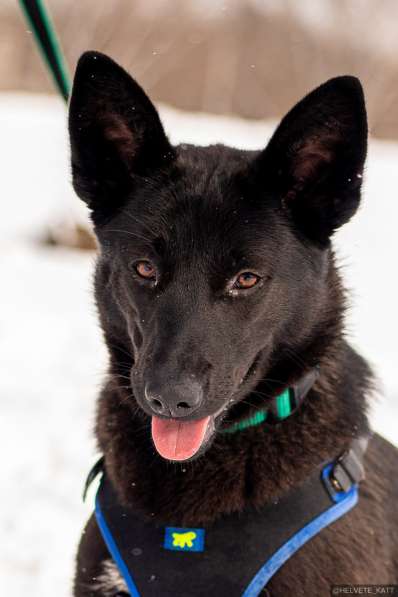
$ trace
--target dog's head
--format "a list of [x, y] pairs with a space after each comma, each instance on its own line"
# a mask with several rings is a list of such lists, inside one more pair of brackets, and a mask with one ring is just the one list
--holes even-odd
[[173, 148], [167, 139], [155, 107], [138, 84], [109, 58], [98, 53], [85, 53], [78, 63], [70, 106], [70, 128], [73, 180], [76, 192], [90, 207], [100, 248], [96, 279], [96, 297], [111, 358], [112, 373], [120, 376], [120, 384], [132, 388], [131, 405], [136, 403], [152, 421], [152, 435], [157, 449], [166, 459], [185, 460], [203, 451], [225, 415], [255, 389], [283, 348], [297, 351], [322, 331], [320, 324], [330, 310], [330, 237], [337, 228], [349, 220], [358, 207], [367, 140], [366, 114], [361, 86], [356, 78], [342, 77], [330, 80], [303, 99], [284, 118], [265, 149], [254, 153], [217, 145], [205, 147], [182, 145]]

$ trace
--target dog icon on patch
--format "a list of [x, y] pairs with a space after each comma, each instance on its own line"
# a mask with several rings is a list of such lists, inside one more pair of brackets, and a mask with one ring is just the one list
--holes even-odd
[[166, 527], [165, 529], [164, 548], [175, 551], [196, 552], [202, 552], [204, 548], [205, 529], [190, 528]]
[[178, 533], [176, 532], [172, 533], [173, 541], [173, 547], [187, 548], [185, 547], [191, 548], [193, 547], [193, 543], [197, 536], [194, 531], [190, 531], [183, 533]]

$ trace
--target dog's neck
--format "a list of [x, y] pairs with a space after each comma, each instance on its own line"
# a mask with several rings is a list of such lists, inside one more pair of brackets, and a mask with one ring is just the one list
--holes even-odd
[[[100, 447], [105, 456], [106, 468], [122, 500], [140, 510], [146, 515], [174, 525], [195, 525], [209, 523], [222, 514], [240, 511], [248, 505], [260, 506], [278, 498], [285, 492], [305, 479], [311, 470], [322, 462], [334, 458], [348, 446], [353, 437], [367, 431], [365, 404], [370, 382], [370, 372], [364, 362], [344, 341], [340, 341], [319, 360], [321, 374], [299, 410], [291, 417], [274, 426], [258, 425], [233, 434], [218, 434], [212, 446], [196, 461], [180, 464], [167, 462], [155, 453], [150, 436], [150, 423], [144, 421], [140, 414], [133, 416], [129, 398], [116, 377], [110, 378], [101, 395], [97, 423], [97, 433]], [[297, 378], [298, 370], [297, 364], [290, 373]]]

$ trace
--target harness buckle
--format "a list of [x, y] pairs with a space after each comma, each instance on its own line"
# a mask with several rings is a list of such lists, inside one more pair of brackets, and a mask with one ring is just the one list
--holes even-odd
[[358, 485], [365, 477], [365, 471], [363, 461], [364, 454], [366, 450], [368, 439], [367, 437], [361, 437], [354, 440], [348, 450], [347, 450], [332, 463], [325, 468], [322, 475], [326, 487], [329, 494], [334, 501], [338, 500], [340, 496], [346, 494], [354, 485]]
[[363, 464], [353, 448], [348, 449], [341, 457], [340, 456], [332, 470], [331, 477], [334, 482], [340, 486], [342, 491], [348, 491], [352, 484], [357, 484], [365, 479], [365, 472]]

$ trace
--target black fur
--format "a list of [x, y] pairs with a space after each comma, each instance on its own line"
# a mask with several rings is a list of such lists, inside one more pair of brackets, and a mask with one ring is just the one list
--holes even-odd
[[[249, 504], [261, 506], [303, 480], [314, 465], [337, 456], [355, 436], [368, 430], [366, 407], [373, 380], [366, 362], [345, 342], [343, 330], [345, 299], [330, 243], [331, 234], [354, 214], [359, 203], [367, 140], [366, 114], [361, 84], [353, 76], [332, 79], [308, 95], [287, 114], [264, 151], [250, 152], [219, 145], [207, 147], [169, 144], [154, 106], [136, 82], [108, 57], [92, 52], [82, 55], [77, 68], [70, 108], [73, 183], [77, 193], [90, 207], [100, 248], [95, 277], [95, 292], [101, 323], [110, 355], [109, 374], [99, 399], [96, 434], [110, 476], [121, 498], [146, 514], [177, 525], [208, 524], [224, 512], [238, 512]], [[332, 583], [391, 583], [398, 580], [397, 516], [392, 507], [398, 493], [395, 471], [398, 459], [394, 448], [378, 437], [371, 441], [367, 459], [367, 477], [358, 508], [314, 539], [277, 574], [267, 589], [273, 597], [292, 595], [328, 595]], [[201, 398], [185, 419], [215, 415], [215, 430], [195, 459], [180, 466], [164, 460], [155, 452], [150, 435], [150, 416], [155, 413], [145, 394], [145, 386], [169, 405], [200, 390]], [[219, 434], [221, 428], [248, 415], [317, 364], [322, 374], [299, 411], [271, 430], [265, 425], [232, 435]], [[89, 579], [100, 575], [101, 561], [108, 556], [92, 519], [79, 549], [75, 596], [97, 595]], [[250, 290], [237, 290], [232, 282], [241, 271], [255, 272], [260, 282]], [[149, 260], [156, 266], [157, 282], [140, 279], [134, 267], [139, 260]]]

